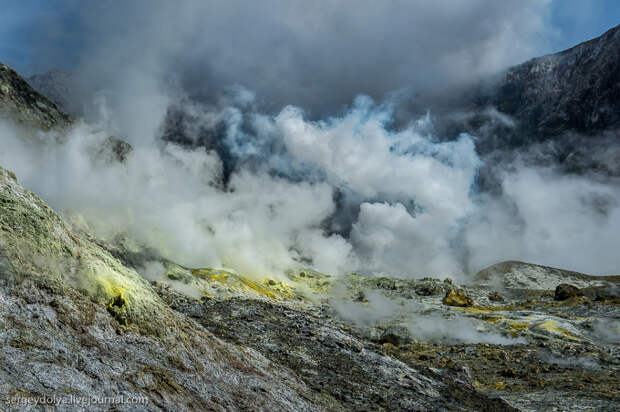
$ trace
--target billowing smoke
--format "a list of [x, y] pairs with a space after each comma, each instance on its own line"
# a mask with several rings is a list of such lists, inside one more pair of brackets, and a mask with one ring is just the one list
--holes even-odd
[[[65, 59], [75, 62], [75, 95], [69, 96], [70, 106], [88, 122], [77, 124], [59, 144], [46, 135], [30, 135], [7, 124], [1, 126], [0, 164], [15, 171], [23, 183], [59, 209], [83, 215], [93, 231], [107, 237], [122, 231], [174, 261], [187, 266], [228, 266], [249, 274], [274, 276], [294, 266], [310, 266], [329, 273], [354, 271], [411, 276], [459, 277], [501, 260], [516, 259], [594, 273], [618, 272], [614, 248], [620, 232], [620, 189], [614, 178], [597, 175], [566, 175], [551, 165], [530, 161], [532, 153], [514, 154], [488, 167], [475, 151], [476, 136], [461, 133], [447, 139], [436, 132], [432, 113], [415, 117], [399, 103], [404, 99], [419, 105], [418, 94], [455, 88], [541, 52], [549, 35], [547, 13], [550, 1], [355, 1], [294, 3], [272, 0], [253, 2], [189, 1], [180, 2], [134, 1], [110, 5], [105, 2], [83, 7], [79, 1], [65, 4], [79, 34], [74, 48], [39, 39], [36, 66], [64, 66]], [[110, 133], [130, 142], [134, 149], [123, 163], [101, 159], [101, 149]], [[491, 107], [484, 114], [506, 128], [514, 127], [514, 121]], [[479, 172], [492, 175], [496, 190], [480, 191]], [[48, 30], [48, 22], [36, 21], [37, 30]], [[68, 35], [56, 26], [54, 39]]]
[[470, 317], [458, 316], [447, 318], [438, 313], [433, 313], [424, 304], [405, 299], [397, 300], [389, 298], [375, 291], [365, 293], [366, 302], [362, 303], [343, 300], [334, 297], [330, 302], [331, 306], [341, 318], [354, 324], [365, 333], [373, 336], [373, 330], [382, 329], [396, 329], [401, 337], [412, 341], [416, 339], [447, 344], [457, 343], [487, 343], [501, 345], [508, 345], [525, 343], [524, 338], [517, 338], [507, 337], [489, 327], [487, 323]]
[[[159, 126], [141, 132], [149, 140], [135, 140], [136, 146], [124, 162], [106, 161], [99, 154], [109, 134], [79, 123], [60, 144], [44, 135], [24, 139], [24, 134], [4, 124], [0, 164], [14, 170], [25, 185], [41, 195], [57, 209], [81, 213], [97, 234], [110, 236], [122, 231], [158, 251], [166, 258], [187, 266], [227, 266], [255, 276], [277, 275], [292, 267], [309, 266], [333, 274], [354, 271], [416, 277], [431, 275], [459, 277], [501, 260], [516, 259], [594, 273], [611, 273], [618, 270], [614, 247], [620, 227], [620, 186], [611, 178], [564, 175], [549, 167], [527, 166], [519, 159], [494, 168], [502, 189], [499, 193], [479, 192], [475, 181], [481, 162], [474, 149], [475, 136], [463, 135], [453, 142], [436, 141], [430, 115], [417, 120], [399, 131], [389, 129], [393, 107], [389, 101], [379, 104], [360, 96], [343, 115], [310, 122], [299, 107], [288, 106], [273, 116], [252, 109], [252, 92], [238, 88], [220, 107], [187, 106], [193, 120], [176, 125], [187, 136], [219, 129], [220, 152], [164, 141], [166, 113], [162, 112]], [[234, 160], [232, 168], [226, 173], [221, 152]]]
[[617, 178], [606, 178], [600, 175], [567, 175], [559, 172], [552, 166], [527, 166], [518, 161], [504, 166], [511, 171], [495, 170], [501, 177], [503, 194], [499, 198], [484, 194], [481, 199], [483, 207], [477, 215], [469, 221], [464, 235], [469, 248], [478, 252], [471, 256], [469, 268], [473, 269], [488, 265], [493, 261], [516, 259], [597, 274], [618, 274], [618, 260], [613, 251], [620, 227], [620, 183]]
[[129, 2], [97, 2], [93, 4], [65, 1], [59, 7], [66, 25], [37, 14], [23, 26], [33, 31], [32, 65], [42, 71], [52, 67], [66, 67], [69, 61], [86, 96], [78, 105], [89, 104], [93, 91], [106, 89], [121, 101], [119, 111], [124, 112], [130, 107], [140, 111], [157, 90], [171, 86], [188, 94], [193, 100], [212, 103], [223, 89], [238, 84], [256, 92], [260, 106], [275, 114], [288, 104], [304, 108], [311, 119], [333, 115], [362, 93], [380, 101], [393, 91], [405, 88], [417, 93], [440, 87], [445, 88], [471, 81], [547, 51], [554, 30], [549, 23], [550, 1], [492, 0], [451, 0], [439, 2], [400, 0], [385, 2], [358, 0], [295, 2], [280, 0], [248, 1], [192, 0], [177, 2], [161, 0], [138, 0]]

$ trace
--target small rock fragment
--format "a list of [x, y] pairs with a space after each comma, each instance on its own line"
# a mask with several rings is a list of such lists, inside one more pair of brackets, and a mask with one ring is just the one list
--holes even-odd
[[354, 301], [359, 302], [368, 302], [368, 300], [366, 298], [364, 291], [358, 291], [355, 295], [353, 299]]

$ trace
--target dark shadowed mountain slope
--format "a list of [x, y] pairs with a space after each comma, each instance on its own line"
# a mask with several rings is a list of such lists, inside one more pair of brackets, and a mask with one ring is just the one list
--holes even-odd
[[479, 173], [487, 189], [498, 164], [506, 164], [516, 156], [530, 164], [556, 165], [566, 172], [579, 174], [593, 172], [606, 176], [620, 176], [620, 150], [609, 150], [620, 145], [620, 25], [599, 37], [561, 52], [533, 59], [509, 69], [505, 72], [461, 90], [445, 90], [439, 95], [421, 97], [410, 103], [399, 115], [405, 123], [429, 110], [434, 120], [435, 132], [441, 139], [451, 140], [461, 133], [468, 133], [476, 137], [477, 150], [485, 160], [484, 170]]
[[46, 130], [54, 128], [63, 128], [71, 124], [73, 118], [60, 110], [57, 105], [40, 94], [34, 89], [18, 74], [13, 70], [0, 62], [0, 115], [4, 117], [8, 117], [19, 123], [40, 128]]
[[533, 59], [510, 69], [487, 101], [500, 111], [512, 116], [519, 121], [522, 128], [532, 134], [542, 137], [558, 135], [570, 130], [588, 134], [618, 126], [620, 121], [620, 26], [616, 26], [598, 38], [585, 42], [562, 52]]
[[575, 152], [591, 146], [606, 145], [611, 141], [618, 141], [620, 122], [620, 25], [597, 37], [564, 51], [530, 60], [461, 90], [452, 89], [444, 90], [433, 95], [418, 96], [405, 104], [398, 114], [400, 123], [406, 123], [430, 110], [434, 120], [436, 133], [443, 139], [452, 139], [460, 133], [466, 132], [476, 136], [478, 149], [482, 154], [501, 149], [527, 148], [533, 144], [551, 143], [555, 146], [550, 149], [556, 160], [561, 162]]

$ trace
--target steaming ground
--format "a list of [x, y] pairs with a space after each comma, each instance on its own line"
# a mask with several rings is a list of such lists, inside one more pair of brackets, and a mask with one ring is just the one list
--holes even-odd
[[472, 318], [462, 317], [446, 318], [444, 313], [432, 313], [428, 306], [422, 303], [404, 299], [391, 299], [377, 292], [365, 292], [365, 303], [342, 300], [338, 297], [332, 299], [330, 303], [340, 317], [352, 322], [361, 329], [372, 327], [382, 323], [388, 324], [392, 323], [400, 325], [406, 329], [412, 338], [426, 341], [446, 344], [461, 343], [487, 343], [501, 345], [507, 345], [525, 343], [525, 339], [505, 337], [499, 333], [491, 332], [484, 328], [484, 323]]
[[[288, 106], [273, 116], [254, 110], [253, 93], [239, 87], [219, 106], [187, 105], [192, 121], [180, 124], [184, 134], [198, 141], [204, 130], [220, 128], [220, 148], [183, 146], [164, 140], [166, 111], [154, 111], [140, 129], [140, 110], [127, 138], [135, 147], [123, 164], [101, 156], [100, 149], [117, 121], [101, 100], [101, 125], [77, 124], [58, 145], [50, 135], [22, 131], [7, 123], [1, 125], [0, 163], [15, 172], [23, 184], [46, 199], [54, 208], [82, 216], [94, 232], [104, 237], [124, 232], [172, 260], [190, 267], [227, 267], [259, 277], [279, 275], [291, 267], [308, 266], [334, 275], [352, 271], [390, 274], [405, 277], [462, 277], [503, 259], [521, 260], [597, 274], [608, 274], [618, 270], [616, 249], [620, 228], [620, 187], [616, 181], [595, 176], [562, 175], [551, 167], [529, 165], [521, 158], [495, 167], [494, 174], [501, 184], [500, 194], [478, 193], [475, 179], [483, 162], [476, 153], [473, 136], [462, 135], [452, 142], [439, 142], [432, 132], [432, 116], [427, 116], [398, 131], [390, 129], [393, 107], [389, 100], [379, 105], [363, 95], [342, 115], [309, 122], [300, 108]], [[166, 107], [163, 100], [150, 103]]]

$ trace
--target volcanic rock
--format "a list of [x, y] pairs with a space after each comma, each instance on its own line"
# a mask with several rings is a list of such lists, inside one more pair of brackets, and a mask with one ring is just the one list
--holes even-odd
[[73, 121], [72, 117], [60, 110], [57, 105], [40, 94], [36, 91], [20, 76], [13, 70], [0, 62], [0, 115], [18, 123], [45, 130], [56, 129], [63, 129], [70, 125]]
[[581, 296], [583, 295], [579, 288], [569, 284], [561, 284], [556, 287], [554, 297], [555, 300], [562, 301], [568, 299], [572, 297]]
[[451, 289], [451, 290], [447, 292], [443, 299], [443, 303], [450, 306], [467, 307], [475, 305], [473, 299], [469, 296], [464, 291], [455, 289]]

